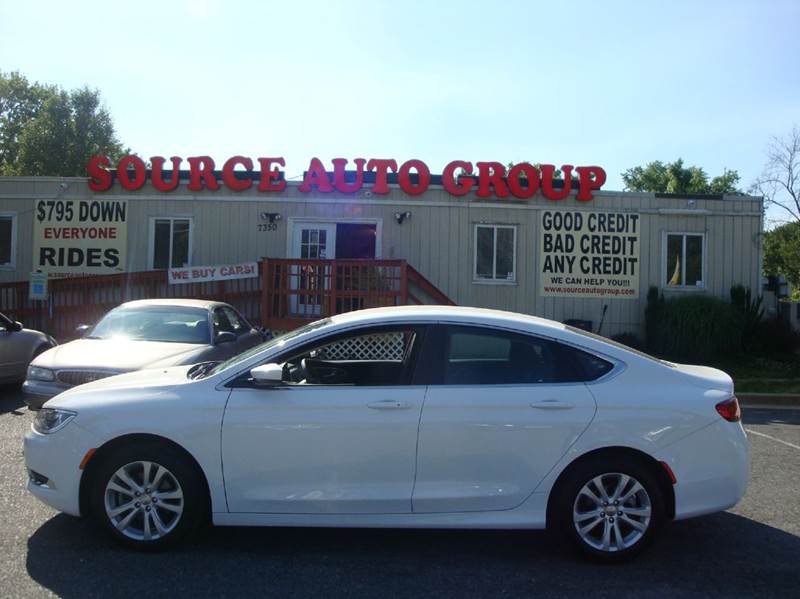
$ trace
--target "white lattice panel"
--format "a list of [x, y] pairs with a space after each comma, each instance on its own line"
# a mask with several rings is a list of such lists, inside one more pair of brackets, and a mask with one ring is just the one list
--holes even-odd
[[327, 345], [319, 350], [319, 358], [325, 360], [353, 360], [398, 361], [402, 360], [404, 353], [403, 332], [360, 336], [350, 338]]

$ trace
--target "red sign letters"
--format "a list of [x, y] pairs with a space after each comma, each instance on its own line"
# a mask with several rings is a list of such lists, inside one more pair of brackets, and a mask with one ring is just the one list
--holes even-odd
[[[563, 185], [558, 188], [554, 185], [556, 166], [546, 164], [537, 166], [521, 162], [508, 169], [500, 162], [473, 162], [456, 160], [446, 165], [441, 176], [441, 185], [450, 195], [463, 196], [473, 192], [478, 198], [530, 198], [540, 191], [548, 200], [562, 200], [573, 192], [573, 175], [577, 176], [576, 200], [591, 201], [593, 191], [600, 189], [607, 179], [602, 167], [562, 165]], [[329, 172], [319, 158], [312, 158], [298, 191], [306, 193], [314, 191], [325, 193], [336, 192], [352, 194], [365, 187], [375, 194], [389, 194], [389, 172], [396, 174], [397, 186], [408, 195], [423, 194], [431, 184], [432, 176], [429, 167], [420, 160], [412, 159], [399, 164], [394, 159], [369, 159], [357, 158], [353, 161], [354, 181], [346, 178], [348, 159], [333, 158], [333, 172]], [[192, 191], [218, 191], [222, 185], [234, 192], [244, 191], [256, 185], [259, 192], [279, 192], [285, 190], [286, 182], [280, 169], [286, 165], [283, 157], [262, 157], [257, 159], [259, 177], [250, 176], [256, 167], [252, 158], [234, 155], [223, 164], [220, 181], [217, 175], [215, 161], [209, 156], [187, 157], [189, 168], [188, 189]], [[141, 157], [129, 155], [121, 158], [116, 167], [116, 178], [124, 189], [133, 191], [143, 188], [147, 179], [147, 166]], [[168, 192], [179, 186], [181, 157], [170, 157], [171, 166], [165, 171], [165, 157], [151, 157], [150, 183], [157, 191]], [[112, 164], [107, 156], [95, 156], [88, 162], [89, 188], [96, 192], [108, 191], [113, 185]], [[364, 174], [374, 172], [374, 181], [365, 185]], [[248, 173], [245, 178], [236, 173]]]

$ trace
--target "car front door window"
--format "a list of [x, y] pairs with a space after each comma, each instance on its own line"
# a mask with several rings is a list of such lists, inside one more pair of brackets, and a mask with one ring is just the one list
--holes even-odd
[[391, 386], [407, 384], [412, 373], [414, 350], [418, 334], [414, 329], [372, 331], [348, 336], [323, 343], [292, 356], [284, 364], [288, 384], [324, 385]]
[[238, 337], [245, 332], [244, 327], [238, 316], [235, 311], [227, 307], [224, 307], [220, 310], [223, 314], [229, 325], [231, 332], [234, 332]]

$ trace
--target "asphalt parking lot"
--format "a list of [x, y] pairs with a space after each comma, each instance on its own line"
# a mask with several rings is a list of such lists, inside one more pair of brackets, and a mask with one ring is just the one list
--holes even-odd
[[744, 418], [753, 449], [753, 472], [749, 491], [741, 503], [729, 512], [669, 525], [655, 546], [637, 562], [611, 567], [588, 564], [552, 546], [544, 532], [266, 529], [212, 529], [191, 545], [171, 553], [142, 554], [119, 549], [82, 520], [56, 513], [27, 494], [20, 442], [32, 419], [17, 391], [0, 388], [0, 598], [57, 596], [80, 599], [96, 597], [355, 597], [515, 597], [572, 596], [613, 597], [800, 596], [800, 410], [745, 409]]

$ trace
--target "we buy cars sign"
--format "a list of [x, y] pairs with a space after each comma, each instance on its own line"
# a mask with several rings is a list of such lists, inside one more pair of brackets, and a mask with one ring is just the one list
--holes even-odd
[[258, 276], [258, 267], [256, 262], [248, 262], [239, 264], [210, 266], [203, 266], [176, 268], [172, 268], [168, 270], [168, 278], [169, 284], [178, 284], [228, 280], [250, 278], [254, 278]]

